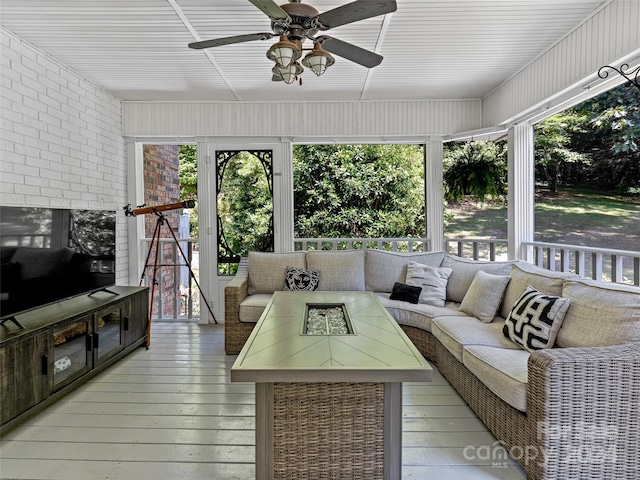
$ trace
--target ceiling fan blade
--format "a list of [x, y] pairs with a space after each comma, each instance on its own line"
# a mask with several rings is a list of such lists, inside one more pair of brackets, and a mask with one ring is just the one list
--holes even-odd
[[264, 13], [271, 18], [281, 20], [291, 21], [291, 19], [287, 13], [277, 4], [272, 0], [249, 0], [250, 2]]
[[383, 57], [375, 53], [349, 43], [327, 36], [321, 36], [316, 38], [317, 42], [321, 43], [323, 49], [329, 52], [364, 66], [368, 68], [372, 68], [382, 63]]
[[397, 10], [397, 5], [395, 0], [357, 0], [353, 2], [322, 13], [318, 16], [318, 20], [321, 30], [325, 30], [361, 20], [393, 12]]
[[256, 40], [264, 40], [272, 38], [274, 34], [267, 32], [262, 33], [258, 33], [241, 35], [221, 38], [197, 42], [191, 43], [187, 47], [194, 49], [202, 49], [246, 42]]

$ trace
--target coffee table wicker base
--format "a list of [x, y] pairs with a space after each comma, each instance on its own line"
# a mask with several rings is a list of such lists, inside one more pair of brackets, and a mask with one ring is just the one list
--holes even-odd
[[365, 480], [383, 479], [384, 465], [384, 420], [385, 383], [274, 383], [273, 398], [274, 443], [273, 447], [274, 479], [334, 479]]

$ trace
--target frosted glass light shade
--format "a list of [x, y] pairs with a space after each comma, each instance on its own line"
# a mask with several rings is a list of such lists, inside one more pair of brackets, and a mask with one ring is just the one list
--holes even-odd
[[330, 66], [335, 62], [334, 58], [329, 53], [322, 49], [321, 44], [315, 43], [313, 51], [306, 55], [302, 62], [304, 66], [310, 69], [318, 76], [322, 75], [326, 70]]
[[285, 68], [280, 68], [276, 65], [273, 69], [273, 73], [280, 76], [285, 83], [290, 84], [294, 82], [303, 71], [302, 66], [298, 62], [294, 62]]
[[280, 41], [273, 45], [267, 52], [267, 57], [271, 60], [275, 62], [278, 67], [283, 68], [287, 68], [301, 56], [302, 52], [301, 48], [296, 43], [289, 41], [285, 35], [280, 35]]

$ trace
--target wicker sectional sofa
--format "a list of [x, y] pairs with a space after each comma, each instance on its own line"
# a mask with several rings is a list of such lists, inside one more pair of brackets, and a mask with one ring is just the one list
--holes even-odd
[[[491, 449], [497, 463], [505, 449], [522, 465], [530, 479], [640, 479], [640, 297], [640, 288], [591, 281], [569, 274], [544, 270], [523, 262], [483, 262], [466, 260], [439, 252], [404, 254], [374, 250], [360, 251], [318, 251], [283, 253], [252, 253], [241, 264], [236, 276], [225, 288], [225, 348], [228, 355], [239, 352], [275, 290], [283, 290], [286, 267], [304, 268], [321, 272], [318, 290], [373, 291], [426, 358], [435, 365], [499, 440]], [[567, 299], [568, 308], [551, 348], [527, 350], [504, 335], [505, 320], [528, 287], [547, 295]], [[448, 271], [445, 306], [390, 299], [396, 283], [405, 284], [410, 261]]]

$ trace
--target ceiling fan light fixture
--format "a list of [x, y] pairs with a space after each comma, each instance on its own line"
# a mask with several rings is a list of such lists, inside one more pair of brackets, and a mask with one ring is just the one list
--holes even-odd
[[[256, 7], [268, 16], [271, 22], [271, 32], [238, 35], [189, 43], [189, 48], [202, 49], [247, 42], [255, 40], [266, 40], [278, 36], [280, 40], [271, 46], [266, 53], [267, 58], [274, 62], [272, 81], [290, 83], [299, 80], [302, 86], [300, 75], [304, 70], [302, 65], [314, 72], [315, 76], [321, 76], [336, 62], [330, 52], [347, 60], [368, 68], [372, 68], [380, 64], [383, 57], [371, 51], [326, 35], [316, 36], [318, 32], [391, 13], [397, 10], [397, 0], [355, 0], [324, 12], [320, 14], [314, 7], [300, 3], [303, 0], [278, 0], [248, 0]], [[303, 43], [308, 40], [313, 41], [313, 49], [301, 60], [303, 52]]]
[[291, 41], [284, 35], [280, 35], [280, 41], [271, 46], [266, 55], [271, 60], [275, 62], [277, 67], [282, 68], [286, 68], [299, 59], [302, 53], [301, 43], [297, 40]]
[[275, 75], [279, 75], [286, 84], [292, 84], [304, 70], [302, 66], [297, 62], [293, 62], [287, 67], [281, 68], [276, 65], [272, 70]]
[[328, 67], [332, 66], [335, 62], [333, 56], [328, 52], [322, 49], [320, 43], [315, 43], [312, 51], [306, 55], [302, 62], [302, 65], [312, 70], [312, 72], [318, 76], [322, 75]]

